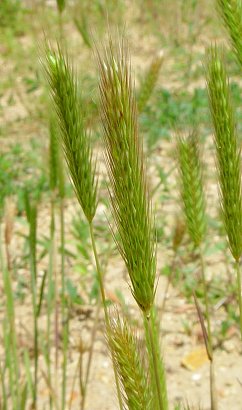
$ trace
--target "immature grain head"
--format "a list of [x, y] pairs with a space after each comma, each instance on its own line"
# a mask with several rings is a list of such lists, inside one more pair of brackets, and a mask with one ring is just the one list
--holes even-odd
[[137, 410], [144, 409], [148, 410], [152, 408], [151, 391], [148, 380], [148, 373], [145, 367], [138, 339], [134, 332], [130, 327], [126, 320], [120, 318], [117, 314], [116, 318], [111, 320], [107, 337], [109, 346], [114, 358], [114, 363], [117, 370], [120, 381], [123, 391], [124, 402], [127, 404], [127, 409]]
[[178, 135], [177, 143], [178, 163], [180, 178], [180, 188], [187, 228], [194, 245], [198, 247], [202, 242], [205, 232], [206, 227], [205, 214], [205, 202], [203, 189], [202, 172], [197, 137], [195, 131], [186, 138]]
[[115, 47], [111, 41], [103, 56], [98, 55], [100, 74], [100, 87], [102, 118], [106, 151], [106, 157], [111, 185], [111, 200], [113, 213], [119, 236], [117, 240], [120, 252], [126, 264], [132, 284], [131, 288], [134, 297], [139, 306], [143, 311], [148, 312], [153, 303], [154, 295], [156, 262], [155, 257], [155, 245], [153, 229], [153, 219], [151, 213], [151, 205], [147, 190], [147, 186], [144, 167], [143, 152], [142, 144], [138, 135], [137, 116], [137, 110], [132, 79], [130, 72], [130, 64], [126, 47], [122, 43]]
[[217, 157], [217, 164], [221, 196], [221, 202], [224, 222], [227, 234], [232, 255], [237, 261], [242, 253], [242, 204], [241, 181], [241, 162], [237, 131], [235, 123], [233, 106], [231, 100], [231, 96], [228, 78], [225, 67], [221, 51], [216, 46], [212, 46], [208, 52], [207, 65], [207, 84], [210, 106], [214, 129], [214, 135]]
[[138, 110], [140, 113], [143, 111], [147, 104], [152, 94], [158, 79], [159, 74], [164, 57], [163, 58], [163, 53], [160, 53], [154, 57], [150, 65], [143, 78], [139, 89], [138, 96], [137, 104], [138, 106]]
[[61, 131], [63, 149], [78, 200], [88, 221], [91, 222], [95, 214], [97, 203], [97, 182], [95, 178], [95, 165], [93, 165], [90, 141], [84, 126], [83, 111], [83, 107], [78, 88], [76, 77], [68, 61], [59, 48], [57, 52], [48, 48], [46, 54], [46, 69], [57, 114]]
[[242, 68], [242, 4], [241, 0], [217, 0], [218, 9], [223, 20], [225, 26], [229, 34], [231, 43], [238, 61]]

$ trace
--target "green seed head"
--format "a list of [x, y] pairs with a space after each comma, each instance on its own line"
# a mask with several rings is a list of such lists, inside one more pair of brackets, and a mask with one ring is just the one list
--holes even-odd
[[140, 308], [144, 311], [149, 311], [153, 303], [155, 288], [155, 272], [156, 268], [154, 230], [150, 199], [148, 195], [142, 145], [138, 134], [137, 117], [137, 110], [133, 85], [130, 73], [130, 65], [126, 48], [123, 43], [115, 47], [110, 39], [109, 46], [106, 50], [103, 57], [98, 56], [100, 72], [100, 86], [102, 119], [106, 152], [106, 157], [111, 187], [111, 199], [113, 214], [119, 235], [117, 241], [120, 252], [126, 264], [131, 281], [131, 287], [133, 295]]

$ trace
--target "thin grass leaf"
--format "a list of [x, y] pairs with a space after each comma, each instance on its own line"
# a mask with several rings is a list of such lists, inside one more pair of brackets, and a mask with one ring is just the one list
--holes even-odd
[[125, 262], [130, 277], [132, 294], [140, 308], [145, 312], [149, 312], [154, 300], [155, 288], [155, 273], [156, 269], [154, 223], [151, 211], [151, 203], [148, 193], [143, 156], [143, 147], [138, 134], [137, 119], [137, 110], [133, 84], [130, 73], [130, 65], [125, 45], [120, 43], [116, 48], [111, 41], [103, 56], [98, 55], [100, 74], [100, 86], [102, 118], [106, 151], [106, 158], [111, 186], [110, 192], [113, 214], [119, 237], [116, 238], [120, 252]]
[[7, 410], [7, 397], [6, 386], [6, 382], [5, 371], [3, 370], [1, 362], [0, 363], [0, 377], [1, 383], [1, 394], [0, 409], [3, 410]]
[[43, 275], [42, 278], [40, 288], [39, 300], [37, 306], [37, 317], [39, 317], [41, 312], [42, 305], [44, 297], [44, 293], [46, 280], [47, 274], [47, 270], [45, 270]]
[[11, 275], [9, 271], [4, 269], [3, 274], [4, 293], [6, 298], [6, 314], [7, 326], [5, 331], [7, 332], [7, 347], [5, 344], [5, 352], [8, 364], [9, 374], [10, 387], [12, 403], [14, 408], [19, 406], [20, 400], [20, 392], [19, 379], [20, 375], [19, 362], [17, 340], [15, 318], [15, 313], [14, 296], [12, 286], [12, 280]]
[[68, 61], [59, 48], [57, 52], [49, 48], [46, 53], [46, 69], [57, 114], [61, 131], [62, 139], [62, 144], [64, 152], [78, 200], [88, 221], [91, 222], [95, 214], [97, 203], [96, 195], [97, 193], [97, 182], [95, 176], [96, 165], [92, 162], [92, 152], [90, 144], [90, 140], [84, 126], [84, 120], [82, 114], [82, 102], [78, 90], [78, 86], [76, 77]]
[[147, 410], [152, 409], [151, 405], [152, 401], [151, 394], [149, 387], [149, 377], [145, 368], [140, 351], [138, 339], [126, 321], [118, 316], [116, 319], [111, 320], [107, 336], [109, 347], [113, 354], [114, 362], [118, 372], [118, 374], [123, 391], [124, 402], [125, 402], [129, 410]]
[[223, 20], [225, 26], [229, 34], [232, 47], [240, 65], [242, 66], [242, 4], [241, 0], [217, 0], [218, 9], [221, 16]]
[[204, 236], [206, 227], [205, 214], [205, 202], [203, 188], [202, 174], [199, 150], [197, 137], [195, 133], [191, 133], [187, 138], [178, 135], [177, 144], [178, 164], [180, 179], [180, 189], [186, 221], [187, 228], [191, 238], [195, 246], [198, 247], [201, 243]]
[[26, 382], [22, 387], [21, 391], [21, 395], [20, 410], [25, 410], [27, 405], [28, 393], [28, 385]]
[[24, 351], [24, 358], [25, 372], [26, 378], [28, 385], [28, 389], [31, 393], [32, 397], [32, 400], [34, 400], [34, 388], [33, 381], [31, 373], [31, 364], [28, 350], [26, 348]]
[[214, 129], [214, 134], [217, 156], [217, 166], [219, 178], [222, 212], [231, 252], [235, 260], [238, 261], [242, 253], [242, 204], [241, 181], [241, 162], [237, 131], [234, 116], [234, 110], [231, 99], [231, 94], [228, 77], [226, 71], [221, 50], [216, 46], [212, 46], [208, 52], [207, 65], [207, 83], [210, 106]]

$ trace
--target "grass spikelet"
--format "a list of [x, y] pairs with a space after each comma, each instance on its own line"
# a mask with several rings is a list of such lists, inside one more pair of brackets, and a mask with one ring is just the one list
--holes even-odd
[[193, 131], [187, 138], [179, 136], [177, 142], [178, 162], [180, 178], [180, 187], [187, 227], [191, 238], [195, 246], [198, 247], [201, 243], [204, 236], [206, 227], [205, 216], [205, 202], [203, 189], [201, 165], [197, 139], [197, 135]]
[[206, 229], [205, 210], [205, 202], [202, 177], [202, 169], [198, 144], [197, 134], [194, 132], [187, 137], [189, 138], [178, 137], [177, 145], [180, 180], [180, 187], [187, 227], [191, 238], [195, 246], [198, 250], [199, 254], [201, 269], [201, 274], [204, 292], [204, 299], [207, 325], [207, 329], [205, 328], [204, 321], [202, 314], [197, 306], [197, 309], [204, 336], [204, 340], [207, 348], [208, 356], [210, 363], [210, 388], [211, 410], [217, 410], [217, 401], [215, 383], [212, 340], [209, 306], [208, 292], [205, 274], [205, 267], [203, 255], [202, 244], [205, 234]]
[[78, 86], [76, 77], [68, 61], [59, 48], [57, 52], [52, 49], [48, 49], [46, 55], [46, 69], [58, 118], [62, 136], [62, 143], [64, 152], [78, 200], [88, 221], [91, 222], [95, 214], [97, 203], [97, 183], [95, 177], [95, 165], [92, 160], [92, 151], [90, 145], [90, 141], [84, 126], [84, 122], [82, 114], [82, 102], [78, 92]]
[[131, 281], [132, 294], [142, 311], [148, 313], [153, 303], [155, 290], [155, 272], [156, 268], [155, 253], [155, 244], [153, 230], [153, 219], [151, 213], [151, 207], [144, 170], [143, 149], [138, 133], [137, 120], [137, 111], [133, 85], [130, 74], [130, 65], [125, 47], [123, 43], [115, 47], [110, 39], [109, 47], [105, 50], [104, 57], [99, 56], [101, 106], [104, 135], [106, 147], [106, 158], [112, 190], [111, 200], [114, 218], [119, 235], [118, 244], [120, 252], [125, 262]]
[[221, 195], [221, 202], [225, 226], [232, 255], [237, 262], [242, 254], [242, 207], [241, 184], [241, 163], [237, 132], [235, 122], [228, 77], [226, 71], [221, 52], [216, 46], [212, 46], [208, 54], [207, 69], [207, 82], [210, 106], [214, 129], [215, 142], [217, 155], [217, 166], [218, 170]]
[[240, 262], [242, 251], [242, 203], [241, 180], [241, 160], [240, 156], [241, 152], [238, 141], [237, 131], [235, 122], [228, 77], [226, 71], [221, 51], [215, 45], [209, 49], [207, 65], [207, 84], [210, 103], [210, 109], [213, 121], [217, 159], [217, 164], [221, 197], [221, 203], [224, 223], [231, 252], [235, 260], [236, 266], [238, 297], [240, 313], [240, 329], [242, 338], [242, 304], [241, 285]]
[[145, 108], [150, 97], [154, 89], [158, 79], [158, 77], [163, 60], [163, 53], [160, 53], [156, 56], [155, 56], [148, 69], [141, 83], [140, 88], [138, 94], [138, 111], [141, 113], [144, 109]]
[[222, 18], [226, 28], [229, 34], [231, 43], [236, 56], [242, 68], [242, 4], [241, 0], [217, 0], [218, 9]]
[[111, 320], [107, 338], [110, 349], [113, 354], [114, 362], [117, 369], [123, 392], [124, 402], [126, 403], [129, 410], [151, 410], [151, 393], [149, 387], [147, 371], [145, 368], [140, 352], [138, 339], [128, 324], [127, 321], [117, 316], [117, 318]]

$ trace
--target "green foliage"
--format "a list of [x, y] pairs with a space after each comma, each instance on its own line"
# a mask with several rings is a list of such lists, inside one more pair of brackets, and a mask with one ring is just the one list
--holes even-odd
[[193, 126], [199, 122], [207, 124], [207, 118], [208, 114], [206, 90], [201, 88], [197, 88], [191, 93], [184, 90], [174, 93], [165, 88], [157, 88], [152, 97], [152, 105], [148, 105], [140, 117], [141, 130], [144, 135], [145, 141], [147, 141], [148, 148], [154, 147], [156, 143], [162, 140], [171, 138], [173, 130], [179, 123], [179, 126]]
[[142, 148], [142, 144], [138, 134], [137, 123], [137, 111], [132, 81], [130, 77], [128, 57], [124, 44], [115, 47], [110, 40], [109, 47], [102, 58], [99, 54], [100, 88], [102, 116], [107, 163], [112, 192], [111, 199], [113, 214], [119, 235], [118, 246], [128, 270], [132, 285], [132, 293], [139, 306], [143, 311], [148, 312], [153, 304], [155, 287], [155, 270], [156, 266], [155, 255], [155, 245], [153, 229], [153, 220], [151, 212], [151, 206], [148, 194]]
[[46, 54], [46, 69], [57, 114], [62, 137], [62, 144], [65, 156], [70, 172], [72, 180], [78, 200], [88, 221], [91, 222], [95, 214], [97, 203], [97, 182], [95, 176], [95, 163], [93, 166], [92, 154], [89, 137], [84, 127], [82, 112], [82, 102], [78, 90], [77, 79], [68, 61], [64, 56], [59, 48], [57, 52], [52, 49], [47, 49]]
[[242, 4], [241, 0], [217, 0], [217, 4], [219, 9], [220, 14], [222, 18], [226, 28], [229, 34], [232, 47], [240, 65], [242, 68]]
[[240, 151], [236, 126], [234, 116], [234, 111], [229, 84], [228, 78], [221, 50], [214, 46], [208, 51], [207, 72], [207, 80], [210, 108], [215, 134], [215, 141], [217, 156], [217, 164], [220, 188], [221, 192], [221, 203], [225, 227], [229, 242], [231, 252], [234, 258], [238, 261], [242, 253], [242, 207], [241, 184], [241, 166]]
[[123, 390], [124, 400], [129, 410], [152, 410], [151, 404], [152, 402], [151, 391], [149, 387], [149, 376], [144, 366], [144, 360], [142, 358], [138, 340], [130, 326], [126, 320], [122, 319], [117, 314], [117, 318], [111, 320], [110, 326], [108, 330], [107, 340], [114, 358], [114, 363], [117, 369], [120, 380]]
[[197, 138], [195, 131], [186, 138], [179, 136], [177, 142], [178, 162], [180, 178], [180, 189], [188, 231], [193, 242], [196, 247], [200, 245], [204, 237], [206, 227], [205, 216], [205, 203], [202, 179], [202, 169], [200, 161], [200, 157]]

